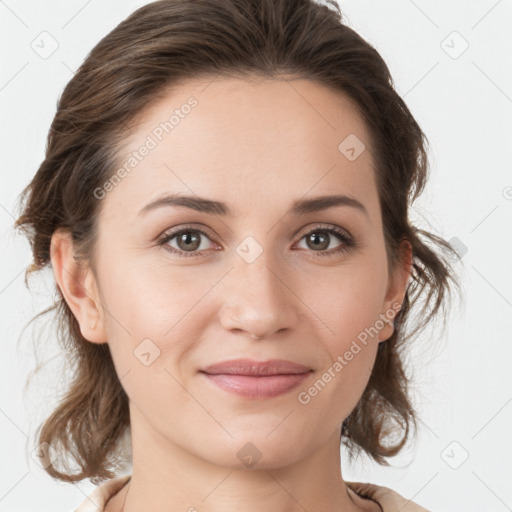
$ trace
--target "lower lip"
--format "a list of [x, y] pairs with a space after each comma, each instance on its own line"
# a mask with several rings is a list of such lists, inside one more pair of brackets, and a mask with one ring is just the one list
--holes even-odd
[[310, 373], [264, 376], [254, 376], [223, 374], [209, 374], [202, 372], [208, 379], [222, 389], [231, 393], [244, 397], [257, 399], [260, 398], [271, 398], [285, 393], [296, 387], [306, 379]]

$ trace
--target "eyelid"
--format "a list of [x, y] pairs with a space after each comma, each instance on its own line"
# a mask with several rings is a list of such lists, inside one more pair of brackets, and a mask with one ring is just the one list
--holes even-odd
[[342, 235], [349, 239], [353, 240], [353, 237], [350, 232], [346, 229], [341, 227], [334, 224], [326, 223], [314, 223], [306, 227], [303, 231], [299, 229], [298, 233], [302, 233], [300, 240], [304, 236], [314, 231], [320, 231], [324, 230], [326, 231], [333, 230], [338, 232]]
[[156, 238], [155, 242], [159, 245], [164, 244], [175, 236], [183, 232], [190, 231], [195, 231], [202, 234], [212, 241], [216, 237], [209, 233], [207, 228], [202, 227], [198, 227], [198, 225], [192, 224], [185, 224], [166, 230]]
[[[349, 231], [336, 225], [327, 223], [313, 223], [297, 233], [302, 233], [296, 243], [300, 243], [304, 237], [316, 231], [324, 231], [332, 235], [339, 237], [342, 243], [341, 248], [332, 249], [321, 251], [309, 251], [316, 257], [322, 257], [335, 256], [359, 245]], [[194, 231], [202, 234], [214, 243], [215, 236], [212, 237], [208, 232], [208, 228], [199, 227], [195, 224], [184, 224], [165, 231], [156, 238], [157, 245], [165, 245], [177, 235], [183, 232], [190, 231]], [[204, 252], [210, 253], [214, 250], [192, 251], [188, 254], [184, 251], [173, 248], [166, 248], [166, 250], [179, 256], [190, 257], [200, 256]], [[298, 236], [295, 233], [294, 237]]]

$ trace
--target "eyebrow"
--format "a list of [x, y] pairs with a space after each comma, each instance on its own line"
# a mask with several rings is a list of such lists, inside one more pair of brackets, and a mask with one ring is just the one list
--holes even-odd
[[[179, 194], [165, 194], [145, 205], [139, 213], [139, 216], [157, 208], [174, 206], [175, 207], [183, 207], [204, 213], [227, 216], [232, 215], [232, 212], [226, 203], [197, 196], [191, 196]], [[369, 216], [368, 212], [362, 203], [352, 197], [345, 195], [332, 195], [328, 196], [321, 196], [305, 199], [300, 199], [293, 202], [289, 212], [294, 215], [299, 216], [311, 213], [322, 211], [330, 208], [344, 206], [352, 207]]]

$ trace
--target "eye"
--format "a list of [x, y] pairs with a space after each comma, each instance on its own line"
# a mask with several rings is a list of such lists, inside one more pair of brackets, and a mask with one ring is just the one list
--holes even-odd
[[[340, 228], [336, 227], [326, 227], [321, 225], [315, 227], [311, 230], [301, 237], [300, 241], [304, 240], [307, 246], [306, 249], [310, 249], [314, 253], [314, 257], [330, 257], [348, 251], [357, 245], [350, 235]], [[181, 257], [197, 256], [201, 252], [208, 249], [202, 242], [201, 238], [204, 237], [210, 241], [208, 233], [201, 229], [193, 227], [184, 227], [180, 229], [174, 229], [163, 234], [157, 242], [159, 246], [165, 246], [166, 250]], [[333, 234], [341, 243], [333, 249], [328, 250], [332, 240]], [[170, 242], [175, 242], [176, 246], [171, 245]]]
[[[196, 256], [198, 251], [206, 248], [202, 246], [201, 237], [209, 238], [209, 235], [204, 231], [198, 228], [193, 228], [189, 227], [170, 231], [163, 234], [159, 240], [157, 245], [165, 245], [167, 250], [180, 256], [188, 257], [189, 256]], [[177, 248], [167, 244], [175, 239], [178, 246]]]
[[[318, 226], [307, 232], [300, 240], [305, 240], [306, 248], [311, 249], [315, 253], [315, 257], [333, 256], [347, 251], [356, 245], [354, 241], [350, 235], [340, 228], [333, 227]], [[331, 250], [327, 250], [330, 244], [333, 235], [341, 242], [338, 246]]]

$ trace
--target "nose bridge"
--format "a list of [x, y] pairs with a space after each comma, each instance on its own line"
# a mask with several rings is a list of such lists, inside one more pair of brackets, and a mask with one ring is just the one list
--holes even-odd
[[280, 272], [276, 269], [275, 261], [271, 254], [272, 250], [266, 250], [261, 252], [254, 261], [244, 259], [244, 257], [237, 254], [238, 258], [235, 258], [233, 279], [239, 284], [241, 290], [247, 290], [250, 296], [252, 294], [256, 297], [275, 300], [275, 296], [280, 294], [279, 289], [282, 285], [276, 275]]
[[280, 274], [280, 265], [276, 263], [272, 250], [263, 248], [253, 237], [247, 237], [236, 249], [233, 259], [233, 270], [228, 274], [229, 283], [227, 290], [228, 295], [223, 302], [222, 319], [223, 324], [226, 329], [240, 329], [252, 336], [264, 337], [283, 329], [293, 326], [295, 321], [295, 307], [293, 295], [285, 284], [286, 280]]

